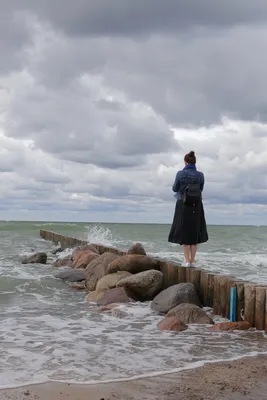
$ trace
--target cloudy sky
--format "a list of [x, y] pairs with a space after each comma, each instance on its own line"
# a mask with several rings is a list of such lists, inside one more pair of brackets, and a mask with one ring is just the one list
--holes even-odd
[[195, 149], [198, 160], [198, 167], [206, 176], [204, 200], [207, 220], [209, 224], [267, 224], [267, 92], [266, 87], [267, 55], [267, 0], [63, 0], [1, 0], [0, 7], [0, 219], [122, 222], [172, 222], [174, 202], [171, 187], [177, 170], [183, 167], [183, 154]]

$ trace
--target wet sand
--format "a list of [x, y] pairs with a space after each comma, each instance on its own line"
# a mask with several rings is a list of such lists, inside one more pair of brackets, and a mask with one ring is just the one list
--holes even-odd
[[262, 356], [250, 357], [235, 361], [210, 364], [198, 368], [177, 373], [150, 378], [143, 378], [132, 381], [92, 385], [84, 385], [53, 383], [49, 383], [0, 391], [0, 400], [65, 400], [69, 399], [76, 400], [140, 400], [212, 400], [216, 399], [253, 400], [267, 400], [267, 355]]

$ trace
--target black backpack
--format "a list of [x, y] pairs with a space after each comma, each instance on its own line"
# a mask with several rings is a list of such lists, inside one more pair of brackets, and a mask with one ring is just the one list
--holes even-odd
[[[182, 200], [184, 204], [185, 205], [192, 206], [196, 206], [200, 201], [202, 197], [199, 179], [199, 176], [196, 176], [193, 181], [192, 183], [187, 183], [187, 184], [183, 193], [182, 194]], [[186, 173], [186, 178], [188, 178], [188, 176]]]

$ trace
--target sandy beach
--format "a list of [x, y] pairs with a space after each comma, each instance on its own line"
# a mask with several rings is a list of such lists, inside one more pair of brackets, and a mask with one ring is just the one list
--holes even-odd
[[93, 385], [84, 385], [53, 383], [49, 383], [0, 391], [0, 400], [65, 400], [69, 399], [76, 400], [110, 400], [114, 399], [127, 400], [168, 400], [206, 400], [210, 399], [263, 400], [267, 400], [267, 355], [244, 358], [240, 360], [228, 362], [209, 364], [199, 368], [185, 371], [179, 373], [166, 375], [150, 378], [143, 378], [132, 381]]

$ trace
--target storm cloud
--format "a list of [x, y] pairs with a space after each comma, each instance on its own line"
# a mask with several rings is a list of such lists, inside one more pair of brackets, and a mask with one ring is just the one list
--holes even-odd
[[111, 0], [52, 0], [10, 0], [0, 2], [0, 49], [0, 140], [1, 146], [0, 171], [3, 184], [0, 191], [1, 203], [0, 218], [37, 219], [55, 219], [61, 209], [60, 219], [79, 220], [171, 222], [174, 202], [171, 186], [177, 169], [182, 167], [184, 154], [192, 149], [197, 153], [199, 167], [206, 175], [205, 199], [208, 222], [247, 223], [267, 222], [262, 215], [267, 203], [267, 94], [264, 83], [267, 66], [267, 1], [229, 0], [210, 1], [176, 0]]

